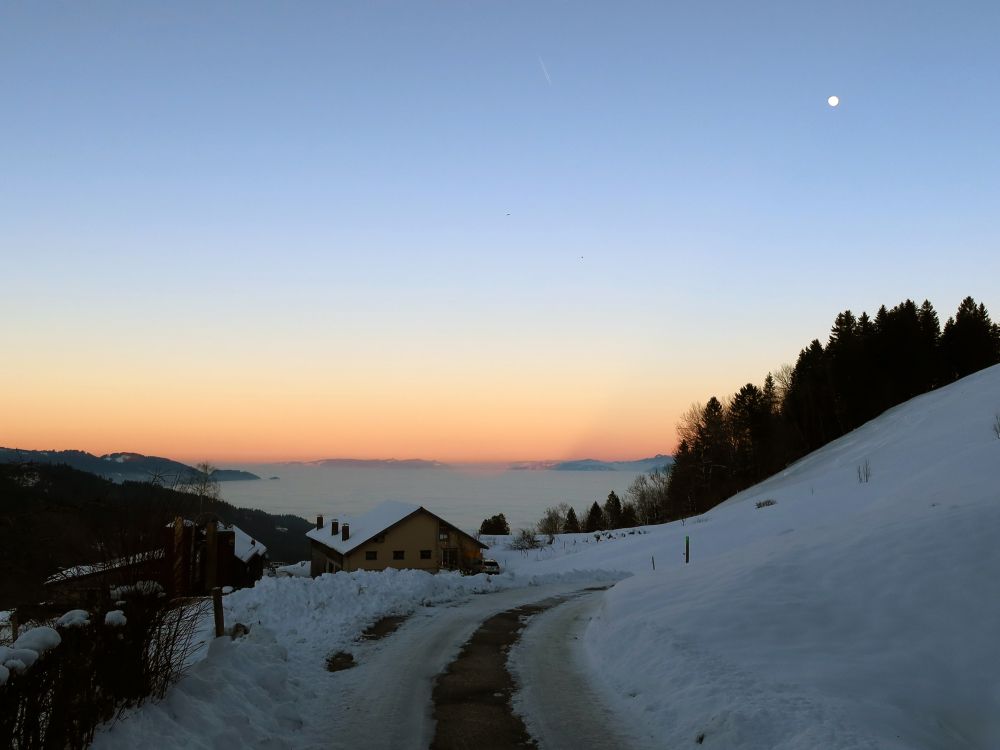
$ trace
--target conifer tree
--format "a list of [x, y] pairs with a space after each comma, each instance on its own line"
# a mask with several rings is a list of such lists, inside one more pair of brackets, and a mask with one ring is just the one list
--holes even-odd
[[571, 506], [567, 512], [563, 527], [563, 533], [579, 533], [581, 530], [580, 524], [576, 512]]
[[596, 500], [592, 505], [588, 513], [585, 523], [585, 531], [589, 533], [602, 530], [606, 527], [604, 513]]
[[500, 513], [489, 518], [483, 520], [479, 530], [479, 534], [500, 535], [506, 535], [510, 534], [510, 527], [503, 513]]
[[621, 522], [620, 528], [631, 528], [639, 525], [638, 523], [636, 509], [634, 503], [627, 501], [622, 503]]
[[604, 515], [607, 528], [614, 529], [621, 528], [622, 524], [622, 505], [620, 499], [614, 491], [611, 491], [608, 496], [604, 508]]
[[971, 295], [962, 301], [954, 318], [950, 318], [945, 325], [941, 340], [942, 351], [952, 378], [959, 378], [1000, 362], [1000, 328], [991, 321], [988, 312], [982, 302], [977, 306]]

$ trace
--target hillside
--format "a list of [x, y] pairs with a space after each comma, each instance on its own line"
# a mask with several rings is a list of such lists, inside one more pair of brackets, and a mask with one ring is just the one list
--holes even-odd
[[[50, 451], [28, 450], [0, 447], [0, 464], [19, 464], [24, 463], [47, 464], [63, 464], [79, 470], [88, 472], [116, 482], [132, 481], [147, 482], [155, 479], [168, 486], [179, 484], [199, 472], [194, 467], [166, 458], [126, 452], [112, 453], [99, 456], [83, 451], [74, 450]], [[211, 475], [216, 482], [231, 481], [260, 480], [257, 475], [242, 470], [216, 469]]]
[[270, 515], [262, 511], [234, 507], [226, 502], [207, 500], [147, 483], [127, 482], [119, 484], [63, 465], [33, 464], [26, 465], [0, 464], [0, 570], [0, 610], [17, 603], [37, 601], [44, 597], [41, 582], [61, 567], [99, 561], [106, 553], [109, 558], [162, 545], [162, 527], [177, 514], [192, 518], [202, 511], [217, 513], [225, 523], [233, 523], [268, 547], [270, 559], [282, 561], [298, 559], [307, 553], [303, 535], [312, 524], [294, 515]]
[[[1000, 442], [992, 429], [1000, 409], [1000, 365], [903, 404], [699, 517], [597, 542], [586, 534], [558, 538], [553, 546], [528, 558], [498, 550], [496, 555], [510, 571], [544, 573], [597, 567], [634, 573], [609, 592], [603, 609], [588, 628], [585, 645], [591, 667], [627, 724], [642, 728], [646, 740], [671, 747], [692, 745], [700, 735], [706, 748], [994, 748], [1000, 746], [1000, 599], [996, 596], [1000, 564]], [[691, 563], [683, 564], [684, 537], [690, 536]]]

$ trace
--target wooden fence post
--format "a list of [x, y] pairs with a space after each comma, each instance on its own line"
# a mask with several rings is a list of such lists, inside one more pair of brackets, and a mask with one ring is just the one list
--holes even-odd
[[219, 562], [218, 557], [218, 546], [217, 523], [215, 520], [209, 520], [206, 525], [206, 550], [207, 556], [205, 570], [205, 580], [204, 585], [206, 589], [213, 590], [220, 583], [218, 575]]
[[689, 536], [685, 535], [685, 564], [689, 563], [690, 551]]
[[220, 587], [213, 587], [212, 592], [216, 637], [221, 637], [225, 633], [224, 618], [222, 603], [222, 591]]
[[16, 641], [19, 635], [19, 623], [17, 611], [16, 609], [11, 611], [9, 620], [11, 631], [11, 642]]

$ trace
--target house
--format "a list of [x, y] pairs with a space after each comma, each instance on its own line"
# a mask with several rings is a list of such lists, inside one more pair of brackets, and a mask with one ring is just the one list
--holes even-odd
[[380, 571], [389, 568], [411, 568], [436, 572], [442, 569], [472, 570], [481, 560], [484, 544], [421, 506], [387, 500], [365, 514], [352, 518], [334, 519], [325, 524], [322, 516], [318, 516], [316, 526], [307, 533], [311, 548], [311, 575], [315, 577], [325, 572], [364, 570]]
[[199, 523], [177, 517], [165, 530], [165, 587], [173, 596], [192, 595], [207, 593], [214, 587], [230, 586], [236, 588], [251, 586], [262, 577], [267, 560], [267, 547], [234, 525], [228, 525], [212, 519]]
[[50, 599], [58, 604], [89, 605], [101, 602], [113, 587], [133, 585], [141, 581], [156, 581], [172, 596], [204, 595], [216, 586], [249, 587], [262, 577], [267, 560], [267, 547], [250, 536], [237, 526], [210, 519], [198, 523], [178, 517], [164, 528], [164, 547], [94, 563], [65, 568], [50, 576], [44, 583]]

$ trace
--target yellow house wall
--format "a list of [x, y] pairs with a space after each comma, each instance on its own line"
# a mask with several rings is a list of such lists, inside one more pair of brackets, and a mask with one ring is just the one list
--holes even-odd
[[318, 576], [328, 571], [328, 564], [333, 563], [335, 570], [339, 570], [342, 566], [343, 562], [342, 557], [339, 553], [329, 549], [311, 539], [311, 563], [310, 572], [313, 577]]
[[[473, 558], [482, 557], [479, 548], [471, 539], [448, 527], [444, 527], [447, 532], [447, 539], [439, 539], [440, 521], [430, 513], [418, 512], [386, 532], [384, 542], [369, 541], [346, 555], [345, 570], [383, 570], [390, 567], [425, 570], [435, 572], [441, 568], [443, 551], [450, 546], [458, 548], [462, 564], [468, 566]], [[393, 553], [396, 549], [404, 552], [404, 560], [393, 560]], [[420, 550], [431, 550], [431, 559], [420, 559]], [[367, 551], [377, 552], [377, 560], [366, 560]]]
[[[383, 542], [370, 541], [351, 551], [346, 557], [345, 570], [383, 570], [390, 567], [419, 569], [437, 572], [440, 566], [440, 555], [437, 545], [438, 521], [428, 514], [418, 512], [385, 533]], [[420, 550], [431, 549], [431, 559], [425, 560], [420, 559]], [[403, 550], [404, 560], [393, 560], [394, 550]], [[377, 553], [377, 560], [366, 560], [366, 554], [369, 550]]]

